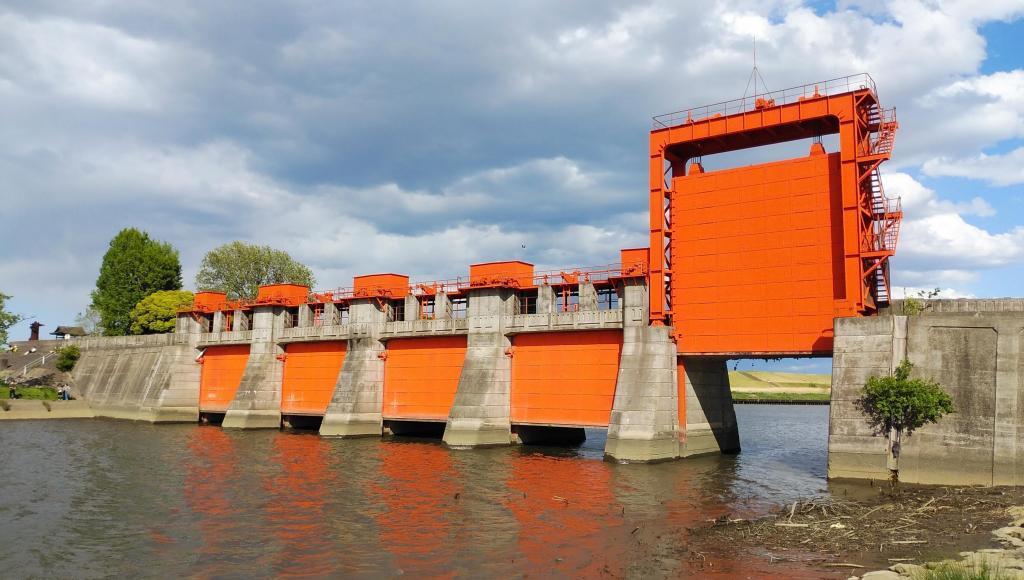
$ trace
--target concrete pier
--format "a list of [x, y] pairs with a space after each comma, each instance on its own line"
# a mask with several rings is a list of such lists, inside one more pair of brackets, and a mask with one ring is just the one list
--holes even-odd
[[280, 403], [281, 399], [282, 359], [285, 350], [276, 341], [276, 337], [284, 327], [285, 310], [275, 306], [263, 306], [255, 308], [249, 358], [236, 394], [225, 415], [222, 428], [279, 428], [281, 423]]
[[512, 442], [510, 415], [511, 363], [508, 352], [511, 342], [505, 332], [505, 318], [515, 313], [515, 296], [510, 290], [501, 288], [470, 290], [467, 318], [470, 322], [466, 354], [459, 380], [458, 387], [442, 439], [448, 446], [469, 446], [506, 445]]
[[899, 479], [904, 482], [961, 485], [1024, 485], [1024, 347], [1024, 313], [1019, 300], [995, 301], [952, 300], [934, 301], [924, 313], [916, 316], [885, 316], [861, 319], [845, 318], [836, 320], [832, 396], [830, 415], [828, 477], [887, 479], [886, 438], [873, 435], [857, 403], [868, 377], [888, 375], [904, 357], [914, 364], [914, 375], [935, 380], [952, 396], [955, 412], [903, 439], [899, 465]]
[[685, 425], [682, 430], [682, 443], [681, 456], [686, 457], [717, 453], [736, 453], [740, 451], [738, 428], [730, 390], [726, 359], [714, 357], [682, 357], [679, 365], [683, 374], [682, 380], [685, 391]]
[[[386, 314], [374, 300], [359, 300], [350, 304], [350, 334], [346, 356], [331, 400], [320, 428], [320, 435], [346, 437], [381, 436], [383, 427], [382, 412], [383, 403], [384, 359], [385, 346], [380, 340], [380, 325], [386, 321]], [[406, 300], [405, 316], [410, 317], [410, 301]], [[417, 308], [418, 302], [411, 300]]]

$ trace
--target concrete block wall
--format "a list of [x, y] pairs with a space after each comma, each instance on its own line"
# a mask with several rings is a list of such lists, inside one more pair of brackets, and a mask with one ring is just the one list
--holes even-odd
[[157, 422], [198, 421], [198, 410], [200, 367], [195, 361], [195, 350], [193, 344], [181, 342], [182, 335], [165, 334], [111, 339], [92, 338], [75, 341], [82, 350], [82, 355], [73, 372], [74, 388], [78, 395], [88, 403], [96, 416]]
[[[886, 478], [886, 439], [873, 436], [856, 402], [868, 377], [889, 373], [906, 356], [915, 366], [915, 375], [937, 380], [952, 397], [957, 412], [923, 428], [904, 440], [899, 465], [902, 482], [945, 484], [1024, 485], [1024, 325], [1024, 313], [1011, 303], [958, 301], [958, 312], [927, 311], [920, 315], [837, 320], [829, 440], [829, 478]], [[1004, 307], [1008, 310], [982, 310]]]

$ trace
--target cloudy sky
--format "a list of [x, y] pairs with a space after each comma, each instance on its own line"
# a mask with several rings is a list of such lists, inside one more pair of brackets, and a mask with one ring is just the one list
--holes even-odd
[[[893, 273], [895, 285], [909, 288], [942, 287], [947, 295], [1024, 295], [1024, 0], [809, 2], [782, 0], [727, 2], [372, 2], [136, 2], [0, 1], [0, 249], [0, 291], [14, 296], [9, 306], [50, 326], [70, 322], [87, 304], [107, 242], [122, 227], [137, 226], [179, 248], [188, 288], [204, 251], [234, 239], [274, 245], [312, 266], [321, 287], [349, 285], [353, 274], [395, 270], [423, 280], [461, 275], [469, 262], [516, 257], [547, 267], [613, 263], [619, 248], [646, 245], [647, 134], [651, 115], [742, 96], [750, 70], [752, 39], [757, 38], [758, 65], [770, 90], [861, 72], [874, 76], [884, 106], [896, 106], [901, 126], [893, 160], [883, 168], [887, 193], [902, 196], [907, 217]], [[28, 334], [22, 323], [13, 338]]]

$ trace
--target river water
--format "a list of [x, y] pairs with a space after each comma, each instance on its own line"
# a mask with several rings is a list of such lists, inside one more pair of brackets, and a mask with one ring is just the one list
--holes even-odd
[[828, 406], [737, 406], [743, 452], [737, 456], [701, 458], [650, 465], [620, 465], [602, 461], [603, 431], [588, 431], [588, 440], [579, 448], [515, 447], [453, 451], [432, 440], [327, 439], [310, 432], [226, 431], [214, 426], [160, 425], [101, 420], [0, 422], [0, 573], [4, 577], [208, 577], [329, 576], [532, 577], [629, 576], [813, 577], [790, 564], [772, 564], [755, 554], [731, 554], [728, 546], [718, 547], [712, 568], [685, 554], [685, 529], [722, 516], [751, 517], [790, 501], [829, 493], [825, 479]]

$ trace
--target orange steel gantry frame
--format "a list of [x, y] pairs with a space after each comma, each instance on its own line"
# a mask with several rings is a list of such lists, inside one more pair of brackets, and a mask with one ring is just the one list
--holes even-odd
[[[885, 198], [878, 172], [879, 165], [890, 157], [897, 126], [894, 109], [882, 110], [872, 78], [861, 74], [655, 117], [650, 137], [650, 320], [653, 325], [671, 324], [680, 354], [806, 355], [832, 353], [832, 319], [836, 316], [870, 315], [889, 299], [888, 258], [894, 254], [901, 216], [899, 201]], [[700, 163], [702, 156], [839, 133], [840, 153], [826, 156], [819, 142], [814, 144], [811, 157], [721, 172], [705, 173]], [[715, 323], [738, 313], [743, 324]], [[690, 312], [708, 322], [697, 332]], [[707, 280], [702, 289], [694, 286], [702, 273]]]

